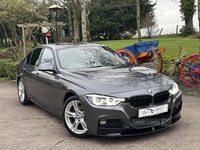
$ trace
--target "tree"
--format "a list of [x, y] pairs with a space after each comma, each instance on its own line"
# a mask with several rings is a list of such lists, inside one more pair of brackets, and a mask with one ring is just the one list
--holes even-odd
[[[127, 31], [135, 34], [137, 29], [136, 20], [136, 5], [135, 1], [121, 0], [111, 0], [109, 1], [105, 0], [101, 0], [98, 5], [89, 16], [90, 22], [90, 29], [91, 35], [93, 39], [120, 39], [120, 33], [123, 33]], [[142, 19], [145, 18], [145, 15], [153, 12], [153, 8], [155, 4], [156, 3], [153, 3], [149, 0], [140, 0], [140, 20], [144, 20]]]
[[141, 28], [144, 28], [144, 30], [146, 34], [146, 36], [150, 38], [155, 34], [157, 34], [158, 30], [158, 26], [156, 22], [157, 22], [155, 16], [151, 14], [146, 14], [146, 16], [141, 22]]
[[[65, 5], [67, 8], [69, 31], [69, 35], [73, 37], [74, 42], [84, 41], [91, 41], [90, 32], [94, 39], [95, 38], [103, 37], [103, 39], [119, 39], [121, 32], [129, 31], [133, 33], [137, 30], [136, 21], [136, 5], [135, 1], [129, 0], [109, 0], [111, 1], [103, 0], [65, 0]], [[152, 5], [150, 0], [141, 0], [141, 6], [143, 10], [141, 12], [141, 18], [144, 18], [146, 13], [150, 13], [154, 9], [152, 9], [154, 5]], [[101, 26], [101, 28], [98, 27]], [[72, 23], [73, 20], [73, 25]]]
[[[7, 38], [12, 39], [13, 46], [17, 46], [20, 39], [22, 39], [21, 34], [21, 30], [17, 28], [17, 24], [41, 22], [50, 20], [50, 15], [48, 9], [49, 6], [56, 3], [61, 4], [66, 8], [63, 9], [66, 13], [61, 16], [60, 20], [63, 20], [64, 22], [68, 22], [68, 28], [67, 30], [70, 36], [72, 36], [75, 42], [84, 41], [91, 40], [90, 32], [93, 38], [114, 39], [119, 39], [122, 32], [129, 31], [135, 34], [137, 29], [136, 22], [136, 10], [135, 1], [129, 0], [109, 0], [111, 1], [103, 0], [40, 0], [14, 0], [10, 1], [4, 0], [0, 0], [0, 9], [1, 11], [0, 16], [1, 18], [0, 23], [2, 27], [0, 31], [6, 33]], [[145, 16], [145, 14], [152, 12], [153, 5], [151, 5], [151, 0], [140, 0], [141, 13], [140, 14], [142, 20]], [[34, 31], [35, 35], [39, 35], [40, 29], [35, 29]], [[66, 19], [67, 15], [69, 17]]]
[[198, 16], [199, 28], [199, 37], [200, 35], [200, 0], [198, 0]]
[[72, 0], [72, 4], [71, 2], [72, 6], [73, 18], [73, 24], [74, 32], [73, 41], [76, 42], [80, 42], [80, 21], [81, 17], [80, 10], [80, 1], [78, 0]]
[[185, 22], [185, 26], [191, 26], [189, 27], [194, 28], [193, 25], [193, 17], [196, 10], [195, 0], [180, 0], [180, 11], [182, 15], [181, 18], [182, 16], [182, 18]]
[[82, 33], [82, 40], [83, 42], [87, 42], [87, 23], [86, 8], [86, 1], [84, 0], [80, 0], [81, 10], [81, 19]]
[[182, 15], [183, 16], [181, 16], [184, 21], [185, 21], [185, 25], [180, 29], [180, 35], [182, 36], [186, 36], [190, 35], [195, 34], [195, 30], [193, 26], [193, 17], [196, 10], [195, 0], [180, 0], [180, 11]]
[[[42, 21], [47, 20], [47, 17], [49, 14], [48, 10], [39, 8], [41, 7], [41, 6], [38, 0], [15, 0], [9, 1], [5, 0], [1, 0], [0, 3], [0, 11], [1, 9], [0, 18], [1, 18], [0, 23], [6, 37], [6, 39], [8, 39], [12, 41], [11, 43], [10, 41], [11, 46], [15, 46], [15, 52], [13, 53], [18, 53], [19, 49], [19, 41], [22, 40], [22, 36], [21, 31], [18, 27], [17, 29], [17, 24], [21, 24]], [[46, 13], [47, 11], [48, 13], [48, 14]]]
[[141, 26], [140, 21], [141, 23], [140, 16], [140, 4], [139, 0], [136, 0], [136, 10], [137, 18], [136, 16], [137, 24], [138, 38], [139, 42], [142, 42], [142, 38], [140, 28], [141, 30]]
[[[68, 19], [69, 27], [70, 36], [73, 37], [73, 41], [76, 42], [77, 42], [81, 41], [81, 36], [79, 35], [82, 35], [82, 41], [86, 42], [87, 42], [87, 15], [86, 13], [87, 9], [87, 5], [86, 0], [66, 0], [67, 7], [68, 11], [67, 10], [68, 15]], [[80, 31], [82, 31], [82, 34], [80, 34]], [[73, 33], [72, 31], [73, 28]], [[73, 21], [73, 25], [72, 23]]]

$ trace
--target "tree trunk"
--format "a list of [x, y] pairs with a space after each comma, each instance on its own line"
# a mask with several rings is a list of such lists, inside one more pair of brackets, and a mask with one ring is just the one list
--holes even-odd
[[190, 27], [194, 30], [193, 21], [193, 17], [195, 13], [196, 6], [195, 5], [195, 0], [180, 0], [180, 11], [182, 15], [182, 18], [185, 22], [185, 26], [189, 26]]
[[86, 19], [87, 21], [87, 38], [88, 42], [91, 42], [92, 41], [90, 33], [90, 30], [89, 27], [90, 29], [89, 25], [90, 21], [89, 23], [89, 16], [88, 18], [89, 14], [88, 14]]
[[139, 42], [142, 42], [142, 38], [140, 28], [140, 5], [139, 0], [136, 0], [136, 6], [137, 18], [136, 16], [137, 24], [138, 38]]
[[0, 47], [3, 47], [4, 45], [3, 40], [4, 39], [0, 38]]
[[70, 39], [72, 39], [73, 35], [73, 30], [72, 23], [72, 19], [71, 8], [71, 4], [69, 3], [67, 3], [67, 9], [68, 15], [68, 19], [69, 33]]
[[81, 0], [80, 2], [81, 6], [81, 19], [82, 33], [82, 40], [83, 42], [87, 42], [87, 28], [86, 13], [86, 7], [85, 0]]
[[75, 9], [73, 9], [73, 13], [74, 19], [73, 17], [74, 21], [73, 19], [74, 23], [74, 41], [75, 43], [80, 42], [80, 32], [79, 27], [80, 23], [79, 18], [79, 14], [77, 10]]
[[193, 25], [193, 16], [188, 17], [185, 21], [185, 25], [187, 25], [193, 28], [194, 28]]
[[199, 27], [199, 37], [200, 35], [200, 0], [198, 0], [198, 21], [199, 25], [198, 23]]
[[152, 33], [151, 32], [150, 27], [147, 27], [147, 29], [148, 37], [151, 38], [152, 37]]
[[[17, 49], [13, 48], [13, 54], [16, 58], [20, 57], [18, 56], [19, 50], [19, 43], [18, 36], [16, 30], [16, 26], [12, 25], [9, 25], [10, 30], [11, 32], [12, 40], [13, 40], [10, 44], [14, 47], [15, 46], [16, 48]], [[12, 42], [14, 42], [14, 46], [13, 43]]]

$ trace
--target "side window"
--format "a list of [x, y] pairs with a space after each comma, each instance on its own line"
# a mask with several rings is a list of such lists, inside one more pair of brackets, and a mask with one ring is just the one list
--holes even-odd
[[42, 48], [37, 48], [39, 49], [35, 49], [32, 54], [30, 62], [30, 65], [35, 65], [37, 60], [38, 60], [39, 57], [41, 52]]
[[53, 54], [51, 50], [51, 49], [46, 48], [43, 53], [41, 60], [41, 64], [45, 63], [49, 63], [54, 66], [54, 59]]
[[29, 64], [30, 63], [31, 55], [32, 57], [32, 52], [28, 54], [26, 58], [26, 64]]

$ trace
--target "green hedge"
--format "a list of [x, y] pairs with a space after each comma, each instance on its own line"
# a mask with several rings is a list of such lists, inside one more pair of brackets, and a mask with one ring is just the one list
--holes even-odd
[[13, 61], [9, 59], [0, 59], [0, 77], [9, 77], [11, 81], [12, 80], [15, 80], [16, 78], [16, 69], [19, 62], [17, 61]]
[[6, 63], [10, 60], [4, 59], [0, 59], [0, 77], [7, 77], [8, 75], [6, 71]]
[[19, 62], [17, 61], [14, 62], [10, 61], [11, 62], [7, 62], [6, 65], [6, 72], [8, 76], [11, 80], [15, 80], [16, 78], [16, 72], [17, 66]]

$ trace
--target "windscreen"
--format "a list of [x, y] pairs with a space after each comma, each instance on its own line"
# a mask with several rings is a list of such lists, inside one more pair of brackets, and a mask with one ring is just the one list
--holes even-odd
[[87, 68], [96, 67], [115, 66], [119, 66], [127, 63], [126, 61], [113, 50], [108, 47], [104, 46], [86, 46], [80, 47], [82, 46], [75, 46], [77, 47], [73, 47], [59, 50], [58, 53], [59, 61], [62, 68], [68, 69]]

